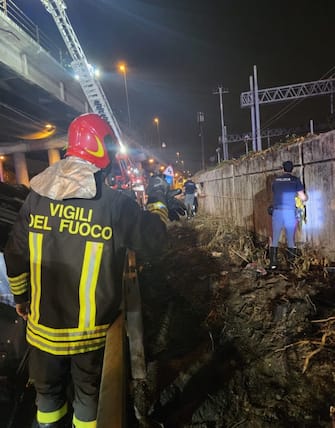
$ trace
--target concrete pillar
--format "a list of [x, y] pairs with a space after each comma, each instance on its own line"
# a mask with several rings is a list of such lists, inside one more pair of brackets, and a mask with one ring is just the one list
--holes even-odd
[[60, 159], [60, 154], [58, 149], [49, 149], [48, 152], [49, 165], [51, 165], [59, 161]]
[[17, 152], [13, 154], [14, 161], [14, 165], [16, 176], [16, 180], [17, 184], [23, 184], [29, 187], [29, 178], [26, 160], [25, 154], [20, 152]]

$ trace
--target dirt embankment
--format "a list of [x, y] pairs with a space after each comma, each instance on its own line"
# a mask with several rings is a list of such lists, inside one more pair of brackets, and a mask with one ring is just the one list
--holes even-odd
[[169, 246], [163, 256], [143, 266], [140, 276], [148, 370], [147, 382], [134, 382], [133, 392], [139, 427], [192, 428], [234, 428], [239, 427], [262, 428], [304, 428], [331, 427], [330, 406], [335, 405], [335, 288], [323, 265], [324, 261], [306, 251], [289, 270], [281, 251], [282, 271], [271, 273], [265, 271], [267, 251], [265, 243], [255, 241], [251, 235], [222, 226], [222, 220], [202, 217], [189, 220], [171, 224]]

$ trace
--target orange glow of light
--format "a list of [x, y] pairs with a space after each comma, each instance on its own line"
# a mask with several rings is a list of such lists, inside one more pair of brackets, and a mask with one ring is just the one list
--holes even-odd
[[30, 134], [20, 135], [19, 137], [26, 140], [36, 140], [48, 138], [54, 135], [56, 131], [56, 126], [49, 124], [47, 124], [44, 129], [41, 130]]
[[155, 123], [158, 124], [159, 124], [159, 118], [157, 117], [155, 117], [154, 120]]
[[126, 65], [123, 63], [121, 63], [121, 65], [120, 63], [118, 67], [119, 69], [122, 73], [126, 73]]

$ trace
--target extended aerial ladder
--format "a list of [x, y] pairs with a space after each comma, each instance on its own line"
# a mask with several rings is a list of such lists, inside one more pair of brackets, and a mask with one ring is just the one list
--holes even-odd
[[[64, 0], [40, 0], [46, 9], [52, 16], [62, 37], [72, 59], [71, 66], [77, 78], [91, 108], [93, 112], [98, 114], [108, 122], [112, 129], [116, 138], [119, 148], [116, 158], [121, 172], [119, 179], [124, 186], [129, 186], [136, 188], [138, 181], [143, 181], [143, 177], [133, 171], [137, 171], [133, 162], [126, 152], [126, 147], [124, 143], [121, 130], [99, 81], [95, 76], [93, 68], [88, 62], [84, 52], [71, 24], [66, 12], [67, 7]], [[142, 194], [144, 191], [136, 192]]]
[[69, 20], [66, 11], [67, 6], [63, 0], [40, 0], [46, 9], [52, 16], [64, 41], [67, 48], [72, 59], [71, 65], [77, 77], [83, 91], [93, 112], [98, 114], [109, 123], [121, 148], [123, 147], [122, 136], [122, 132], [105, 95], [100, 83], [95, 77], [92, 68], [87, 60], [84, 52]]

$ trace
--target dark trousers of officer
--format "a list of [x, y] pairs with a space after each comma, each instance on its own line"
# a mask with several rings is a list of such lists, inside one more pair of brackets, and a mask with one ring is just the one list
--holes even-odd
[[88, 422], [96, 420], [101, 374], [103, 362], [104, 348], [95, 351], [69, 356], [57, 356], [42, 351], [32, 346], [30, 352], [29, 366], [30, 378], [34, 383], [37, 395], [36, 399], [37, 409], [37, 419], [40, 424], [51, 424], [56, 423], [64, 417], [67, 409], [67, 389], [70, 375], [72, 379], [74, 391], [74, 399], [73, 403], [74, 415], [74, 425], [80, 427], [80, 422]]

